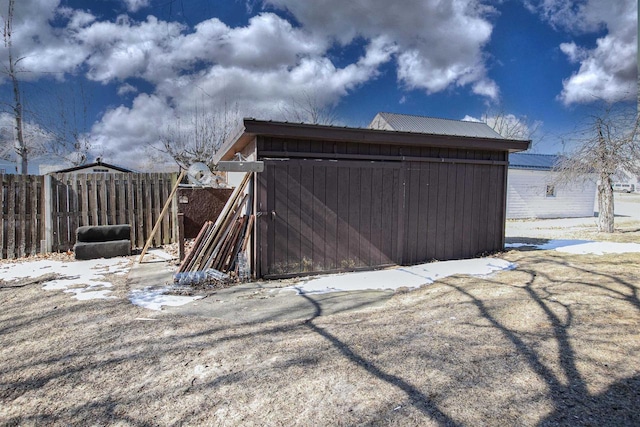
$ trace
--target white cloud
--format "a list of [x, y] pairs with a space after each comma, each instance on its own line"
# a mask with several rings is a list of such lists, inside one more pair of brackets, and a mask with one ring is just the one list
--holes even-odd
[[635, 43], [628, 43], [615, 36], [608, 35], [597, 40], [597, 48], [590, 50], [574, 48], [575, 44], [565, 44], [560, 47], [572, 62], [580, 62], [580, 69], [569, 78], [563, 81], [563, 89], [559, 97], [565, 104], [586, 103], [600, 99], [610, 102], [625, 99], [634, 98], [637, 80], [637, 49]]
[[180, 38], [183, 26], [177, 23], [170, 23], [161, 21], [150, 15], [145, 22], [136, 22], [123, 15], [114, 22], [96, 22], [78, 31], [74, 36], [75, 43], [86, 47], [90, 50], [86, 63], [89, 68], [88, 77], [95, 81], [108, 82], [112, 80], [123, 80], [130, 77], [142, 77], [152, 82], [175, 75], [176, 71], [173, 64], [165, 61], [167, 53], [172, 51], [171, 39]]
[[128, 83], [127, 83], [120, 85], [117, 90], [117, 94], [120, 96], [124, 96], [128, 94], [137, 93], [138, 89], [132, 85]]
[[[391, 7], [381, 0], [329, 1], [325, 4], [274, 0], [268, 3], [280, 8], [286, 8], [297, 18], [295, 24], [273, 13], [263, 12], [250, 18], [245, 26], [231, 27], [215, 18], [203, 21], [191, 28], [177, 22], [164, 21], [150, 15], [142, 22], [123, 14], [113, 20], [101, 20], [89, 10], [78, 10], [60, 6], [59, 0], [24, 0], [19, 3], [14, 24], [16, 54], [26, 58], [21, 64], [33, 79], [54, 75], [62, 79], [66, 73], [84, 73], [89, 79], [103, 83], [116, 83], [119, 96], [136, 92], [128, 79], [143, 79], [153, 87], [151, 94], [138, 93], [132, 104], [111, 107], [92, 128], [92, 139], [96, 141], [96, 153], [121, 159], [125, 165], [143, 155], [143, 146], [156, 141], [159, 129], [176, 115], [184, 117], [199, 103], [217, 105], [237, 103], [243, 114], [266, 118], [277, 118], [283, 107], [299, 100], [301, 94], [311, 94], [319, 104], [335, 105], [352, 90], [379, 76], [381, 65], [395, 61], [399, 80], [404, 87], [434, 93], [453, 87], [467, 87], [480, 96], [494, 98], [498, 96], [498, 86], [488, 78], [482, 50], [491, 37], [492, 25], [488, 20], [491, 10], [480, 6], [478, 0], [424, 1], [413, 0], [402, 7]], [[363, 44], [364, 53], [350, 63], [337, 65], [329, 54], [336, 44]], [[145, 0], [123, 0], [132, 13], [150, 4]], [[0, 0], [1, 9], [8, 1]]]
[[[121, 16], [114, 22], [95, 22], [77, 31], [74, 37], [77, 44], [90, 47], [91, 51], [87, 60], [90, 79], [105, 82], [116, 79], [123, 80], [130, 77], [141, 77], [153, 83], [161, 82], [187, 72], [199, 72], [203, 66], [236, 67], [256, 72], [296, 66], [301, 59], [322, 55], [327, 47], [323, 40], [314, 38], [302, 30], [293, 28], [289, 22], [269, 13], [252, 17], [247, 27], [231, 28], [215, 18], [204, 21], [196, 25], [193, 32], [187, 33], [185, 27], [178, 23], [161, 21], [151, 15], [144, 22], [136, 22], [125, 16]], [[192, 69], [197, 62], [199, 69]]]
[[108, 162], [139, 169], [145, 161], [150, 145], [157, 142], [162, 131], [174, 116], [174, 111], [167, 105], [167, 101], [155, 95], [140, 94], [134, 100], [131, 108], [120, 106], [106, 112], [101, 121], [94, 125], [92, 131], [94, 138], [93, 151], [101, 156]]
[[483, 122], [482, 120], [472, 116], [466, 115], [460, 120], [464, 121], [475, 122]]
[[593, 33], [603, 31], [607, 33], [598, 39], [595, 48], [580, 47], [575, 41], [561, 44], [560, 48], [570, 61], [579, 64], [579, 69], [569, 77], [563, 81], [563, 89], [558, 98], [566, 105], [591, 102], [602, 99], [610, 103], [623, 99], [633, 99], [636, 93], [637, 77], [637, 2], [633, 0], [621, 0], [610, 2], [599, 0], [585, 0], [577, 2], [566, 0], [532, 0], [527, 3], [530, 9], [537, 12], [555, 28], [577, 34]]
[[150, 1], [148, 0], [123, 0], [129, 12], [136, 12], [145, 7], [149, 7]]
[[[35, 80], [44, 76], [56, 76], [60, 77], [63, 73], [73, 71], [85, 59], [85, 52], [81, 49], [68, 48], [60, 34], [59, 30], [52, 27], [50, 23], [56, 20], [65, 20], [78, 26], [81, 21], [87, 22], [91, 19], [83, 12], [78, 12], [65, 8], [58, 8], [59, 0], [24, 0], [16, 3], [12, 23], [13, 30], [11, 36], [13, 59], [24, 58], [18, 63], [19, 79], [24, 80]], [[7, 18], [8, 0], [0, 0], [0, 13], [3, 25]], [[0, 52], [0, 63], [7, 64], [8, 50], [3, 48]], [[6, 78], [3, 74], [0, 79]]]
[[382, 37], [395, 46], [397, 57], [397, 71], [399, 80], [409, 89], [420, 89], [430, 93], [442, 91], [452, 86], [464, 86], [471, 83], [473, 92], [493, 99], [498, 95], [498, 86], [487, 77], [485, 60], [481, 51], [490, 38], [493, 27], [487, 18], [494, 11], [474, 0], [434, 1], [411, 0], [403, 3], [401, 7], [391, 5], [385, 0], [355, 0], [347, 2], [336, 0], [321, 2], [302, 2], [295, 0], [267, 0], [270, 5], [289, 10], [309, 31], [346, 45], [361, 37], [369, 41]]
[[474, 93], [494, 100], [498, 98], [499, 94], [499, 88], [497, 84], [492, 80], [487, 78], [484, 78], [474, 83], [472, 88]]

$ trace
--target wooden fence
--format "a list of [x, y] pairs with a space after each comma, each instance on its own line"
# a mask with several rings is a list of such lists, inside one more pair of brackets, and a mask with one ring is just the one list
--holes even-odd
[[[142, 174], [129, 173], [109, 174], [60, 174], [45, 176], [2, 175], [2, 209], [0, 233], [0, 246], [2, 258], [14, 258], [50, 250], [58, 252], [71, 249], [75, 243], [75, 231], [79, 226], [98, 225], [131, 224], [131, 243], [135, 247], [143, 247], [177, 179], [177, 174], [146, 173]], [[177, 226], [176, 222], [177, 206], [174, 200], [172, 207], [164, 216], [152, 243], [155, 246], [175, 242], [177, 237]]]
[[2, 207], [0, 214], [0, 257], [4, 259], [11, 259], [41, 252], [44, 238], [45, 222], [44, 176], [3, 175], [0, 178], [2, 185], [1, 191]]

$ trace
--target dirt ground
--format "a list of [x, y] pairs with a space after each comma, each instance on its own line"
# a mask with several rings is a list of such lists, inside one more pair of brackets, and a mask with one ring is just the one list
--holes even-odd
[[[79, 301], [60, 291], [44, 291], [38, 283], [0, 288], [0, 425], [238, 426], [313, 426], [322, 425], [467, 426], [640, 425], [640, 255], [573, 255], [552, 251], [530, 251], [526, 247], [499, 255], [519, 266], [487, 278], [452, 277], [412, 291], [397, 293], [381, 307], [325, 316], [318, 312], [304, 320], [241, 325], [222, 320], [151, 311], [129, 304], [125, 278], [112, 276], [116, 299]], [[538, 228], [538, 237], [578, 234], [592, 238], [640, 242], [640, 223], [631, 219], [613, 236], [599, 236], [593, 229], [519, 222], [507, 227], [511, 239], [526, 231]]]

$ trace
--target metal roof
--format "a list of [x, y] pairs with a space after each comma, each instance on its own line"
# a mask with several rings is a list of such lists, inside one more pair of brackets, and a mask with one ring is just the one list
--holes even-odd
[[[387, 130], [433, 134], [482, 138], [501, 139], [506, 139], [495, 131], [485, 123], [481, 122], [465, 121], [419, 116], [382, 112], [377, 114], [369, 126], [371, 128], [387, 128]], [[380, 127], [380, 122], [376, 123], [379, 118], [383, 119], [389, 127]]]
[[559, 162], [561, 156], [554, 155], [521, 153], [509, 153], [509, 168], [516, 169], [545, 170], [552, 170], [554, 166]]

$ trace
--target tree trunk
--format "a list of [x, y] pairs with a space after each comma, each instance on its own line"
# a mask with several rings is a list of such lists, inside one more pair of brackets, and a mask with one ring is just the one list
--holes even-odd
[[614, 233], [614, 199], [611, 176], [605, 173], [602, 173], [600, 179], [600, 183], [598, 187], [598, 208], [599, 212], [598, 217], [598, 232]]
[[24, 138], [23, 127], [23, 111], [17, 74], [16, 65], [21, 58], [14, 60], [12, 48], [12, 23], [14, 11], [14, 6], [15, 0], [9, 0], [7, 18], [5, 22], [4, 35], [4, 41], [7, 48], [8, 54], [9, 76], [12, 82], [14, 102], [13, 106], [15, 123], [16, 137], [15, 149], [18, 158], [17, 161], [19, 168], [18, 172], [24, 175], [28, 174], [28, 159], [29, 151]]
[[14, 112], [16, 136], [16, 151], [20, 168], [19, 174], [20, 173], [24, 175], [28, 174], [28, 148], [24, 139], [23, 126], [23, 114], [22, 105], [20, 99], [19, 83], [15, 75], [15, 71], [12, 62], [10, 68], [14, 94]]

